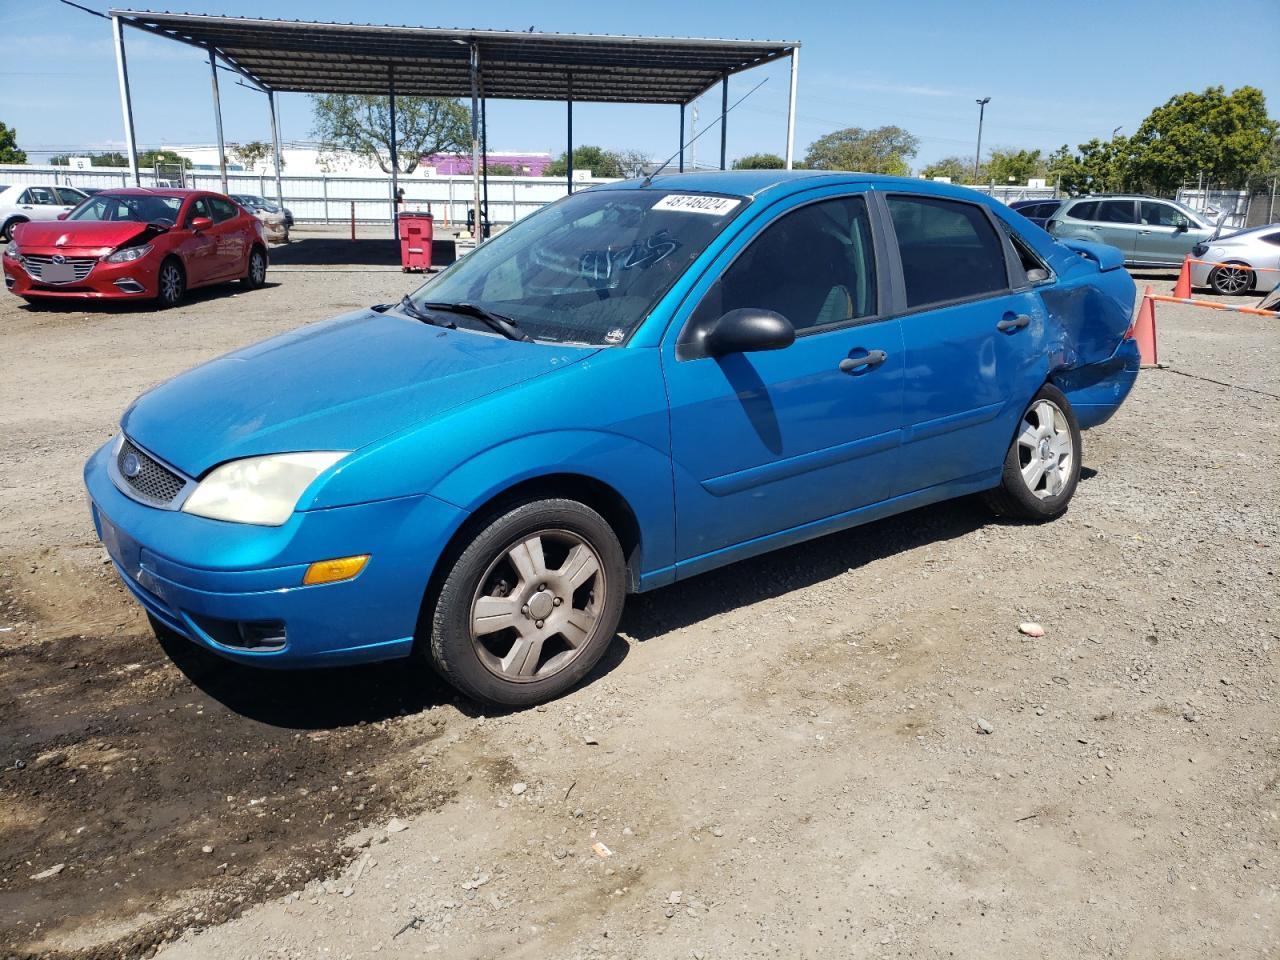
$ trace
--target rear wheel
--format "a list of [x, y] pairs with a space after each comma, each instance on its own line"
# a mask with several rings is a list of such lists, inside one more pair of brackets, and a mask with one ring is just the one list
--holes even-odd
[[598, 662], [612, 640], [623, 606], [625, 567], [621, 546], [607, 522], [595, 511], [576, 501], [553, 499], [522, 504], [496, 517], [480, 530], [454, 561], [437, 597], [429, 624], [431, 657], [437, 669], [462, 692], [475, 699], [504, 706], [523, 707], [543, 702], [569, 691]]
[[1046, 383], [1034, 397], [1019, 422], [1017, 433], [1006, 454], [1000, 486], [986, 494], [986, 502], [997, 514], [1034, 521], [1052, 520], [1065, 512], [1078, 484], [1080, 470], [1081, 436], [1077, 420], [1066, 397], [1054, 386]]
[[254, 246], [250, 254], [246, 275], [242, 278], [242, 282], [248, 289], [256, 289], [262, 287], [265, 282], [267, 267], [267, 258], [265, 252], [259, 247]]
[[12, 218], [6, 221], [0, 229], [0, 241], [8, 242], [13, 239], [13, 230], [19, 223], [28, 222], [21, 218]]
[[162, 263], [158, 274], [157, 283], [158, 291], [156, 301], [161, 308], [169, 308], [177, 305], [185, 294], [186, 286], [185, 273], [180, 263], [174, 258], [169, 258]]
[[1209, 284], [1218, 295], [1235, 295], [1247, 293], [1252, 287], [1254, 282], [1254, 271], [1241, 264], [1223, 264], [1212, 269], [1209, 276]]

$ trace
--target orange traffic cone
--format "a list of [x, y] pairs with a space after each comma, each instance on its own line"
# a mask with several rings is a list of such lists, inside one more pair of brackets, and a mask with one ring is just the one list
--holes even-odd
[[1137, 318], [1132, 329], [1132, 335], [1138, 342], [1142, 367], [1158, 366], [1156, 340], [1156, 331], [1152, 288], [1149, 284], [1144, 292]]
[[1187, 299], [1191, 298], [1190, 267], [1190, 257], [1188, 254], [1184, 259], [1178, 279], [1174, 287], [1173, 296], [1178, 298]]

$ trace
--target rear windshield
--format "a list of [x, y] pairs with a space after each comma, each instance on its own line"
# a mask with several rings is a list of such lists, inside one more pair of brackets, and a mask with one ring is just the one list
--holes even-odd
[[[534, 339], [602, 345], [618, 344], [636, 327], [679, 276], [748, 202], [742, 197], [625, 189], [585, 191], [549, 205], [480, 246], [411, 295], [415, 303], [469, 303], [511, 318]], [[449, 319], [470, 326], [465, 317], [450, 313]]]
[[69, 220], [86, 221], [162, 222], [172, 227], [176, 222], [183, 201], [181, 197], [154, 195], [116, 195], [108, 193], [97, 193], [68, 215]]

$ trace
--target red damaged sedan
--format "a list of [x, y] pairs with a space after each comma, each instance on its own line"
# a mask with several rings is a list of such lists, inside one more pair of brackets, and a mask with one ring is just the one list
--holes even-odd
[[2, 258], [6, 288], [33, 304], [58, 299], [153, 299], [161, 308], [175, 305], [189, 289], [237, 279], [252, 289], [264, 284], [268, 260], [265, 233], [260, 221], [223, 195], [191, 190], [132, 188], [107, 190], [89, 198], [60, 220], [18, 224]]

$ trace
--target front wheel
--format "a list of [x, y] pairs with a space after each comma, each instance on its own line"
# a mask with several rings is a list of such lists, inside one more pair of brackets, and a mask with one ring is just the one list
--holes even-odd
[[246, 275], [242, 278], [242, 282], [248, 289], [256, 289], [262, 287], [265, 283], [267, 267], [267, 258], [265, 252], [259, 247], [254, 247], [250, 254]]
[[1006, 454], [999, 486], [986, 494], [986, 502], [997, 514], [1033, 521], [1051, 520], [1065, 512], [1078, 484], [1082, 444], [1078, 422], [1067, 398], [1054, 386], [1046, 384], [1037, 393], [1020, 419], [1017, 432]]
[[429, 623], [431, 659], [445, 678], [465, 694], [477, 700], [508, 707], [531, 706], [557, 697], [575, 686], [599, 660], [612, 640], [624, 605], [625, 568], [621, 546], [609, 525], [596, 511], [576, 501], [553, 499], [522, 504], [490, 520], [458, 555], [439, 591]]
[[174, 257], [163, 261], [158, 274], [157, 283], [158, 291], [156, 299], [157, 305], [162, 308], [169, 308], [177, 305], [185, 294], [186, 286], [185, 274], [180, 263]]
[[1243, 265], [1231, 264], [1224, 264], [1213, 268], [1209, 276], [1209, 283], [1216, 294], [1223, 295], [1235, 295], [1247, 293], [1254, 283], [1254, 272]]

